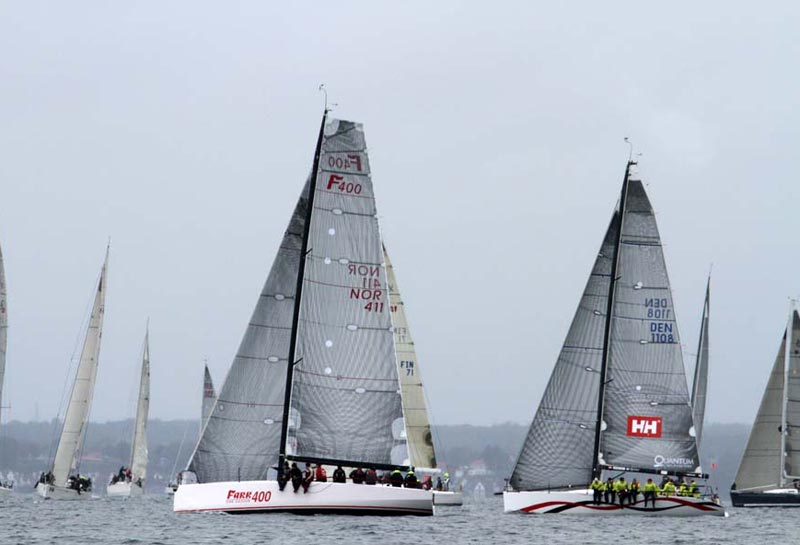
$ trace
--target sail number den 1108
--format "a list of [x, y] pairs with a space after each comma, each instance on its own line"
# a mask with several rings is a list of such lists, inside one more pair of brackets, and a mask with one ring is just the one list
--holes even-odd
[[674, 323], [672, 317], [672, 311], [667, 298], [645, 298], [645, 307], [647, 310], [647, 319], [651, 320], [649, 326], [650, 337], [648, 341], [651, 343], [674, 343]]

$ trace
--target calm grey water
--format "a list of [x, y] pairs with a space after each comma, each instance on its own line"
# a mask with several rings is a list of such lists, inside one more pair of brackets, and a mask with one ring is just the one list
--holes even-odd
[[399, 518], [272, 515], [234, 516], [219, 514], [173, 514], [168, 497], [152, 496], [129, 500], [96, 499], [80, 502], [40, 502], [32, 496], [16, 495], [0, 501], [0, 544], [10, 544], [236, 544], [259, 545], [267, 543], [296, 544], [429, 544], [444, 545], [452, 543], [531, 543], [580, 545], [589, 544], [677, 544], [698, 545], [729, 543], [786, 545], [800, 543], [800, 509], [731, 509], [729, 518], [711, 517], [684, 519], [651, 519], [640, 517], [601, 518], [580, 518], [561, 516], [504, 515], [501, 497], [491, 497], [479, 503], [468, 503], [460, 508], [440, 508], [434, 518], [403, 517]]

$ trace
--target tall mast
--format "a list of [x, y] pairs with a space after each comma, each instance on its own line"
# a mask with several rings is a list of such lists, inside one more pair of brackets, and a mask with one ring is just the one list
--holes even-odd
[[294, 305], [294, 309], [290, 340], [289, 355], [287, 366], [283, 416], [282, 420], [279, 456], [279, 468], [283, 467], [286, 454], [286, 443], [288, 436], [288, 431], [293, 373], [296, 358], [297, 338], [306, 258], [310, 233], [310, 225], [312, 216], [318, 170], [324, 131], [328, 110], [326, 104], [321, 123], [314, 158], [309, 187], [306, 215], [303, 236], [300, 252]]
[[602, 353], [602, 359], [599, 382], [597, 417], [595, 432], [593, 458], [593, 478], [600, 478], [602, 471], [599, 461], [601, 428], [603, 419], [606, 379], [610, 350], [610, 337], [612, 322], [612, 315], [614, 306], [615, 288], [617, 277], [620, 244], [624, 222], [626, 199], [630, 169], [636, 163], [629, 159], [626, 168], [621, 193], [618, 218], [616, 222], [618, 227], [615, 240], [610, 275]]
[[781, 436], [779, 470], [779, 486], [784, 487], [786, 483], [785, 459], [786, 455], [786, 440], [788, 424], [787, 419], [788, 393], [788, 376], [790, 364], [790, 358], [792, 342], [793, 324], [795, 301], [790, 299], [790, 307], [785, 336], [784, 347], [784, 360], [782, 381], [781, 423], [780, 428]]

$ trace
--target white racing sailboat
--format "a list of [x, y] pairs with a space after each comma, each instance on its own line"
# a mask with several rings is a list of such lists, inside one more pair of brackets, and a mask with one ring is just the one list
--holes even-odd
[[[206, 424], [216, 402], [217, 396], [208, 367], [206, 362], [204, 369], [203, 394], [202, 398], [200, 428], [200, 437], [201, 437]], [[182, 474], [179, 474], [174, 481], [170, 482], [165, 488], [166, 495], [173, 495], [179, 486]], [[178, 448], [174, 465], [171, 474], [175, 475], [180, 454], [182, 450], [186, 434], [185, 430]]]
[[108, 257], [107, 249], [98, 284], [80, 358], [54, 460], [51, 470], [43, 474], [36, 486], [36, 493], [43, 498], [48, 499], [75, 500], [89, 498], [92, 488], [91, 480], [82, 476], [77, 473], [93, 396], [99, 359], [104, 311]]
[[[6, 361], [8, 320], [7, 311], [7, 291], [2, 250], [0, 248], [0, 426], [2, 426], [2, 394], [3, 390]], [[0, 481], [0, 497], [10, 493], [13, 487], [13, 482]]]
[[630, 176], [634, 162], [627, 163], [621, 195], [574, 318], [512, 474], [509, 489], [503, 493], [505, 512], [593, 515], [638, 514], [660, 516], [724, 515], [723, 507], [702, 497], [660, 495], [646, 506], [640, 493], [631, 502], [595, 501], [588, 485], [595, 478], [653, 478], [670, 477], [703, 479], [700, 469], [688, 389], [670, 287], [654, 213], [641, 181]]
[[793, 302], [780, 348], [776, 358], [731, 491], [731, 500], [735, 507], [800, 507], [800, 316]]
[[[407, 436], [408, 464], [415, 467], [417, 471], [441, 476], [441, 470], [437, 468], [437, 460], [424, 390], [415, 347], [405, 312], [405, 305], [402, 299], [394, 270], [387, 251], [384, 244], [384, 261], [386, 265], [390, 306], [402, 396], [403, 411]], [[459, 506], [463, 504], [462, 492], [449, 490], [449, 474], [445, 479], [444, 490], [433, 489], [434, 505], [442, 505]]]
[[181, 484], [174, 495], [174, 511], [217, 511], [241, 513], [285, 512], [402, 515], [433, 515], [432, 493], [423, 489], [313, 481], [306, 492], [294, 491], [291, 483], [281, 492], [275, 468], [283, 468], [284, 462], [398, 470], [407, 451], [382, 245], [362, 124], [327, 118], [327, 111], [322, 119], [311, 175], [303, 190], [237, 354], [189, 464], [198, 484]]
[[147, 438], [146, 433], [149, 410], [150, 382], [149, 329], [148, 327], [145, 335], [143, 347], [140, 380], [133, 439], [131, 451], [131, 463], [127, 468], [129, 472], [122, 470], [112, 480], [107, 486], [107, 495], [114, 497], [122, 497], [139, 496], [144, 493], [148, 457]]

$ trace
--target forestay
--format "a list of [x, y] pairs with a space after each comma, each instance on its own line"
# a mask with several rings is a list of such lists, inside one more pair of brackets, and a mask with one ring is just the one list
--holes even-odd
[[696, 441], [699, 449], [701, 441], [705, 414], [708, 377], [709, 355], [709, 326], [710, 304], [710, 277], [707, 285], [699, 338], [694, 377], [692, 387], [691, 403], [693, 411], [693, 417]]
[[144, 481], [146, 477], [148, 453], [146, 430], [149, 411], [150, 381], [149, 330], [145, 336], [143, 351], [139, 391], [132, 449], [131, 472], [134, 483], [140, 479]]
[[277, 464], [283, 414], [285, 386], [299, 260], [306, 218], [309, 183], [307, 181], [292, 215], [275, 259], [233, 362], [189, 464], [189, 469], [195, 472], [199, 482], [208, 482], [265, 479], [269, 468]]
[[104, 307], [108, 258], [107, 251], [97, 289], [73, 387], [54, 461], [53, 472], [55, 483], [60, 486], [65, 486], [71, 471], [76, 469], [85, 434], [97, 373], [104, 315]]
[[324, 128], [316, 180], [316, 191], [309, 229], [308, 246], [297, 334], [296, 362], [293, 374], [286, 453], [300, 458], [351, 461], [367, 465], [402, 463], [402, 459], [392, 459], [393, 447], [402, 445], [402, 411], [385, 269], [372, 181], [362, 125], [352, 122], [329, 119]]
[[599, 385], [599, 372], [602, 364], [603, 342], [610, 275], [618, 229], [619, 213], [616, 209], [604, 238], [566, 338], [524, 443], [511, 477], [511, 485], [518, 490], [530, 490], [565, 487], [586, 484], [590, 481], [594, 463], [593, 454]]
[[624, 467], [682, 472], [700, 471], [695, 439], [692, 435], [692, 412], [672, 296], [654, 212], [640, 180], [630, 179], [628, 185], [620, 241], [607, 366], [604, 412], [604, 430], [601, 434], [601, 463]]
[[408, 453], [408, 463], [413, 466], [425, 468], [436, 468], [435, 452], [425, 395], [413, 339], [409, 328], [404, 305], [389, 256], [384, 245], [384, 261], [386, 265], [390, 308], [394, 333], [395, 346], [402, 396], [402, 402]]

